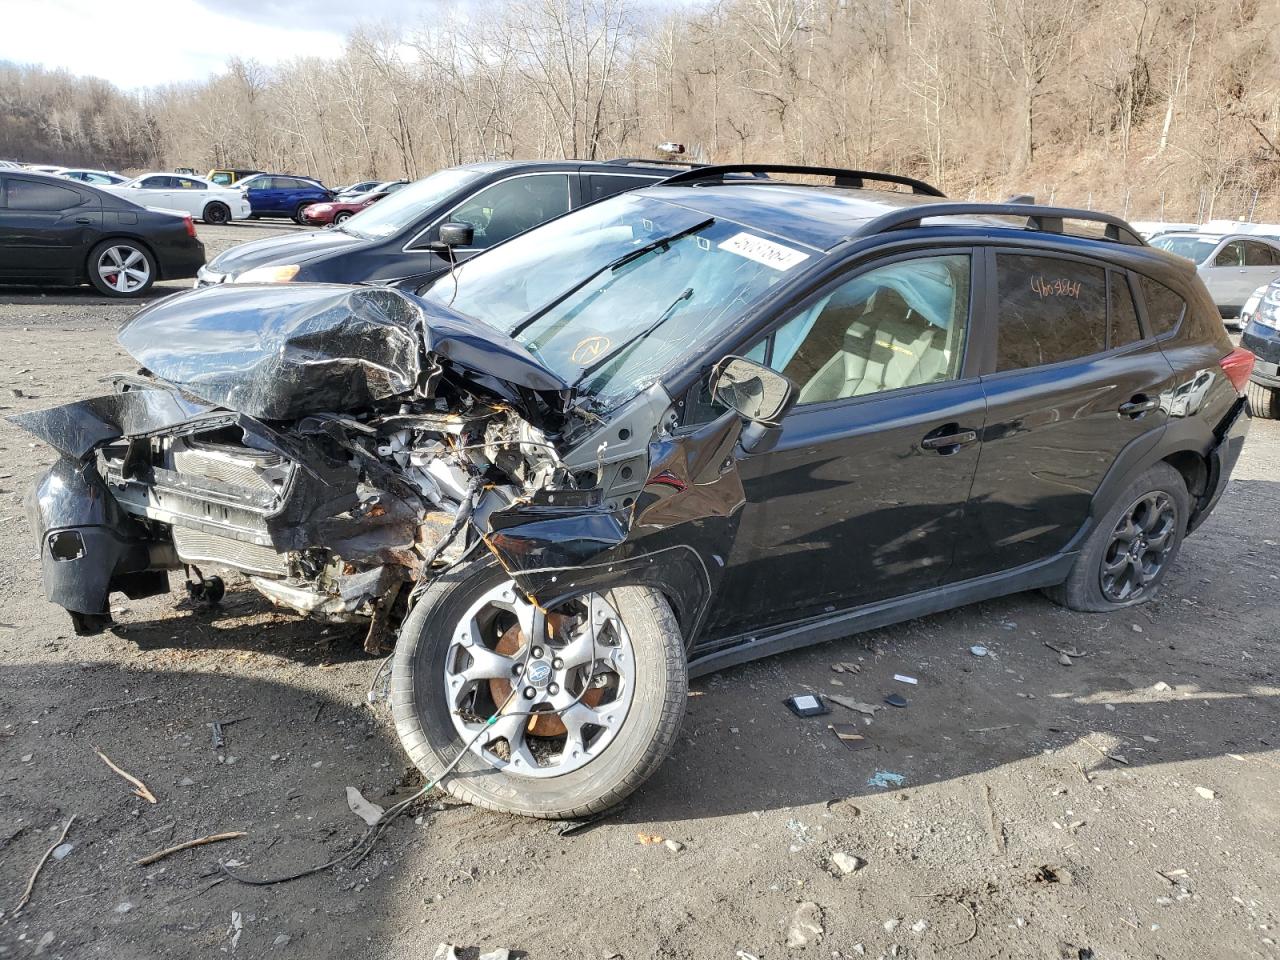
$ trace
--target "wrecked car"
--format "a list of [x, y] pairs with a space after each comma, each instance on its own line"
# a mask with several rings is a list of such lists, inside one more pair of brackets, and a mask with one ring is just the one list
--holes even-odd
[[236, 570], [273, 602], [322, 620], [367, 623], [369, 651], [395, 646], [389, 696], [397, 730], [412, 761], [462, 799], [495, 809], [542, 817], [578, 817], [617, 803], [657, 768], [677, 738], [689, 676], [1003, 594], [1039, 588], [1074, 610], [1111, 611], [1148, 600], [1167, 575], [1184, 536], [1205, 520], [1223, 492], [1249, 423], [1242, 393], [1253, 357], [1232, 347], [1190, 264], [1147, 246], [1125, 222], [1100, 213], [1019, 204], [950, 203], [921, 181], [856, 171], [802, 168], [811, 182], [780, 180], [795, 168], [705, 168], [571, 213], [496, 248], [417, 290], [317, 285], [211, 287], [147, 307], [119, 335], [141, 370], [118, 376], [106, 395], [14, 419], [61, 455], [31, 495], [46, 590], [84, 634], [108, 628], [112, 591], [134, 598], [164, 593], [176, 568], [205, 600], [221, 592], [206, 569]]

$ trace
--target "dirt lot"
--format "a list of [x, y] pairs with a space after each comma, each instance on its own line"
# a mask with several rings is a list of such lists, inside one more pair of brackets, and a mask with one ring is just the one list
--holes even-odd
[[[358, 630], [325, 628], [274, 610], [237, 582], [216, 612], [192, 610], [179, 596], [118, 605], [116, 633], [76, 639], [63, 612], [45, 602], [21, 498], [52, 452], [0, 422], [0, 956], [147, 958], [196, 956], [426, 958], [445, 940], [471, 951], [508, 947], [534, 958], [1029, 957], [1280, 957], [1280, 661], [1276, 649], [1280, 586], [1280, 428], [1256, 420], [1233, 482], [1214, 518], [1188, 542], [1160, 600], [1122, 616], [1073, 615], [1034, 593], [983, 604], [724, 672], [694, 683], [677, 752], [626, 807], [571, 837], [552, 824], [499, 816], [440, 800], [401, 820], [361, 866], [272, 887], [246, 887], [220, 877], [220, 858], [267, 877], [322, 861], [343, 850], [364, 828], [346, 806], [347, 785], [386, 805], [417, 785], [383, 711], [364, 705], [375, 663], [361, 652]], [[82, 292], [0, 292], [4, 414], [90, 395], [99, 376], [129, 366], [113, 335], [133, 309]], [[848, 711], [801, 721], [783, 710], [782, 697], [811, 689], [876, 702], [897, 691], [911, 702], [864, 725], [871, 749], [852, 751], [830, 734], [828, 721], [864, 722]], [[25, 910], [13, 911], [33, 867], [73, 814], [69, 856], [47, 861]], [[183, 840], [238, 829], [247, 836], [138, 867], [134, 860]], [[200, 230], [212, 255], [227, 245], [289, 227], [250, 224]], [[159, 802], [143, 802], [93, 754], [95, 746], [150, 787]], [[796, 913], [810, 921], [806, 946], [786, 945]], [[1087, 652], [1066, 667], [1046, 644]], [[213, 749], [209, 721], [224, 723], [226, 747]], [[678, 840], [682, 849], [638, 842], [639, 834]], [[837, 853], [866, 863], [844, 875]], [[920, 678], [916, 688], [893, 682], [895, 672]], [[832, 672], [841, 660], [859, 664], [858, 674]]]

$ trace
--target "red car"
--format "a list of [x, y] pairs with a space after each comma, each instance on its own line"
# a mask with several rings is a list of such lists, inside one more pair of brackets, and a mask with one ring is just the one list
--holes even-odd
[[368, 206], [407, 184], [407, 181], [393, 181], [382, 183], [368, 192], [345, 198], [312, 204], [303, 209], [302, 218], [307, 224], [318, 225], [339, 225]]

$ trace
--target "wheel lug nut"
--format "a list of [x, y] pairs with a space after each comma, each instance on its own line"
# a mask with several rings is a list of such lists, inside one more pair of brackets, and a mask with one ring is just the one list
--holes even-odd
[[562, 659], [556, 658], [553, 662], [553, 668], [557, 670], [563, 669], [564, 664]]
[[523, 664], [517, 664], [512, 667], [512, 671], [514, 675], [518, 676], [523, 673]]
[[535, 689], [532, 687], [527, 687], [524, 691], [524, 697], [531, 700], [535, 697], [536, 693]]
[[542, 658], [544, 650], [540, 647], [535, 646], [532, 651], [533, 658]]
[[558, 684], [553, 683], [549, 684], [547, 689], [549, 694], [554, 695], [558, 693], [560, 688], [559, 688]]

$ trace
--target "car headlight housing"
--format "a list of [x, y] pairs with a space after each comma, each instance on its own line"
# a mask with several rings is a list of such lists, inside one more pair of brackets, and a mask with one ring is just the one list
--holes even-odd
[[233, 283], [283, 283], [290, 282], [300, 270], [299, 264], [264, 266], [251, 269], [234, 278]]
[[321, 203], [310, 206], [308, 209], [316, 212], [326, 212], [332, 209], [332, 205], [327, 203]]

